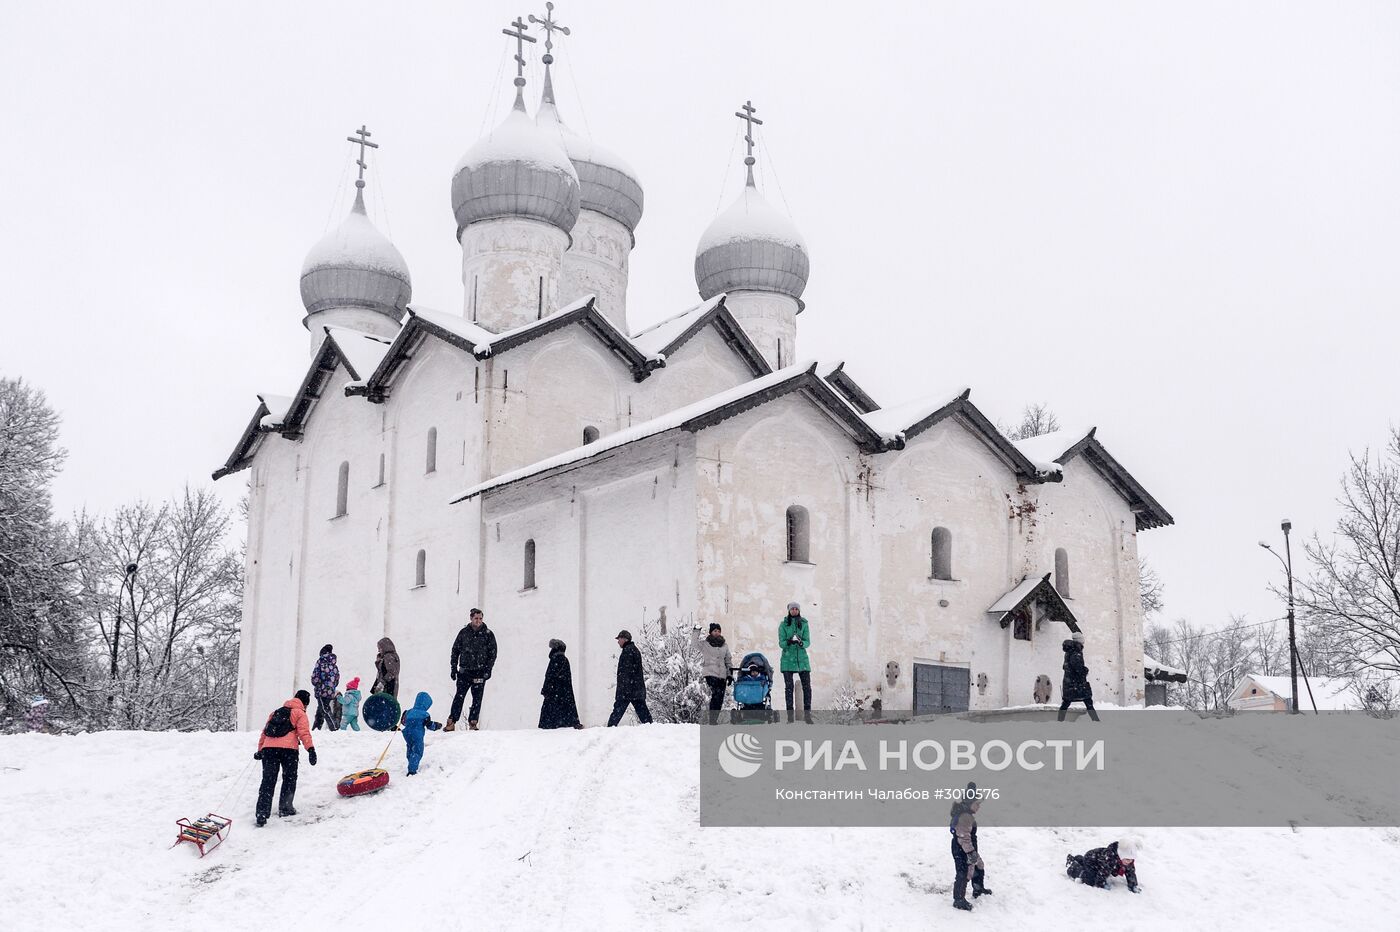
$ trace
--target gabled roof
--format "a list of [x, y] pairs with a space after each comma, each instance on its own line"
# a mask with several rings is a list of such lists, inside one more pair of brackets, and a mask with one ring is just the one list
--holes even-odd
[[1186, 672], [1162, 663], [1149, 655], [1144, 654], [1144, 675], [1147, 680], [1153, 682], [1171, 682], [1182, 683], [1187, 681], [1188, 677]]
[[[1299, 675], [1299, 709], [1304, 710], [1335, 711], [1360, 709], [1361, 704], [1353, 692], [1351, 682], [1341, 677], [1306, 677]], [[1259, 687], [1287, 702], [1291, 699], [1292, 693], [1290, 677], [1279, 675], [1261, 675], [1246, 673], [1227, 699], [1227, 704], [1250, 697], [1244, 695], [1244, 688], [1252, 681]]]
[[522, 481], [554, 475], [585, 464], [621, 447], [673, 430], [695, 432], [799, 390], [843, 428], [862, 449], [873, 452], [883, 448], [882, 440], [825, 381], [815, 374], [816, 362], [795, 365], [752, 380], [737, 387], [578, 447], [493, 478], [464, 491], [450, 500], [455, 503]]
[[836, 388], [860, 413], [865, 414], [880, 410], [879, 406], [844, 369], [844, 361], [840, 361], [833, 367], [828, 367], [826, 371], [822, 373], [822, 377]]
[[1023, 481], [1030, 482], [1059, 481], [1059, 475], [1044, 473], [1011, 443], [970, 401], [970, 389], [964, 388], [951, 396], [944, 394], [929, 396], [900, 406], [873, 411], [864, 415], [864, 420], [900, 449], [909, 440], [950, 417], [961, 424], [983, 443], [985, 447]]
[[1047, 617], [1066, 623], [1073, 632], [1078, 632], [1080, 627], [1072, 612], [1051, 581], [1051, 574], [1047, 573], [1041, 578], [1029, 576], [1002, 596], [986, 612], [996, 617], [1003, 629], [1010, 624], [1013, 614], [1034, 603], [1040, 603]]
[[726, 306], [726, 295], [720, 294], [688, 310], [643, 329], [632, 335], [632, 342], [649, 357], [664, 360], [673, 355], [678, 349], [708, 326], [713, 326], [722, 339], [746, 362], [753, 376], [765, 375], [773, 370], [751, 339]]
[[1053, 465], [1064, 466], [1077, 457], [1083, 457], [1100, 475], [1129, 505], [1136, 518], [1136, 529], [1140, 531], [1174, 524], [1174, 519], [1121, 464], [1116, 461], [1095, 437], [1096, 428], [1091, 427], [1086, 431], [1062, 430], [1016, 442], [1015, 446], [1042, 468], [1047, 469]]
[[321, 343], [297, 392], [291, 396], [260, 394], [258, 408], [224, 466], [212, 473], [214, 481], [247, 467], [264, 434], [276, 432], [290, 439], [297, 439], [311, 409], [315, 404], [338, 365], [344, 364], [352, 380], [363, 380], [373, 371], [389, 348], [389, 344], [377, 337], [347, 328], [325, 327], [326, 337]]

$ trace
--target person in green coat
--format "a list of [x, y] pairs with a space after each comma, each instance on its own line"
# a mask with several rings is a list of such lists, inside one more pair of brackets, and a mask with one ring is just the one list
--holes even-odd
[[803, 709], [809, 720], [812, 700], [811, 685], [811, 668], [807, 650], [811, 643], [809, 623], [801, 614], [798, 602], [789, 602], [787, 614], [778, 628], [778, 641], [781, 652], [780, 669], [784, 680], [786, 709], [791, 722], [794, 708], [794, 672], [799, 677], [803, 693]]

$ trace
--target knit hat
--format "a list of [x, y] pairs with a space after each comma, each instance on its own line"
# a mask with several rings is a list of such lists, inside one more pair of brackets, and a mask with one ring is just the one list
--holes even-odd
[[550, 639], [548, 645], [551, 652], [560, 651], [566, 651], [566, 643], [559, 639]]
[[358, 689], [359, 684], [360, 680], [358, 676], [348, 681], [346, 685], [348, 689], [353, 690]]
[[622, 629], [616, 636], [617, 639], [624, 639], [628, 641], [632, 641], [632, 636], [628, 630]]
[[303, 689], [304, 690], [299, 690], [294, 694], [294, 698], [300, 700], [304, 709], [309, 709], [311, 702], [311, 696], [309, 692]]
[[333, 652], [333, 646], [330, 644], [325, 644], [321, 649], [319, 654], [324, 655], [329, 654]]
[[1071, 634], [1071, 639], [1077, 643], [1084, 644], [1084, 635], [1082, 631], [1076, 631]]
[[720, 623], [711, 623], [708, 630], [711, 633], [722, 630]]
[[1118, 855], [1120, 859], [1129, 860], [1135, 860], [1138, 853], [1138, 847], [1134, 839], [1130, 838], [1123, 838], [1118, 843]]
[[800, 612], [800, 604], [794, 601], [788, 603], [787, 608], [790, 611], [797, 608]]

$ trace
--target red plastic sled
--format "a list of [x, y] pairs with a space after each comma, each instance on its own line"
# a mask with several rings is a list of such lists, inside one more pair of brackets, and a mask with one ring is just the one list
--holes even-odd
[[337, 786], [337, 791], [341, 796], [350, 797], [369, 794], [381, 790], [389, 784], [389, 773], [382, 769], [375, 768], [350, 774], [340, 780]]

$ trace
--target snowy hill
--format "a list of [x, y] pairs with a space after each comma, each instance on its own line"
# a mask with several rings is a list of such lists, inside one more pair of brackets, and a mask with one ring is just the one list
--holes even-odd
[[[566, 731], [430, 734], [423, 773], [405, 777], [402, 739], [395, 735], [387, 761], [394, 782], [378, 796], [347, 800], [334, 793], [338, 776], [373, 765], [387, 737], [373, 732], [318, 734], [319, 766], [301, 765], [297, 816], [256, 829], [252, 822], [257, 765], [244, 772], [257, 740], [250, 734], [109, 733], [74, 737], [0, 736], [0, 820], [6, 844], [0, 857], [0, 914], [13, 929], [266, 929], [274, 922], [295, 930], [712, 928], [749, 922], [764, 930], [893, 928], [1012, 929], [1033, 921], [1093, 929], [1377, 928], [1393, 919], [1393, 891], [1400, 882], [1400, 832], [1387, 829], [1140, 829], [1142, 894], [1086, 889], [1063, 876], [1064, 855], [1111, 841], [1113, 831], [987, 828], [980, 841], [993, 894], [968, 915], [951, 909], [949, 835], [937, 829], [699, 829], [697, 728], [683, 725]], [[236, 819], [228, 842], [201, 861], [188, 844], [171, 850], [175, 819], [213, 810]]]

